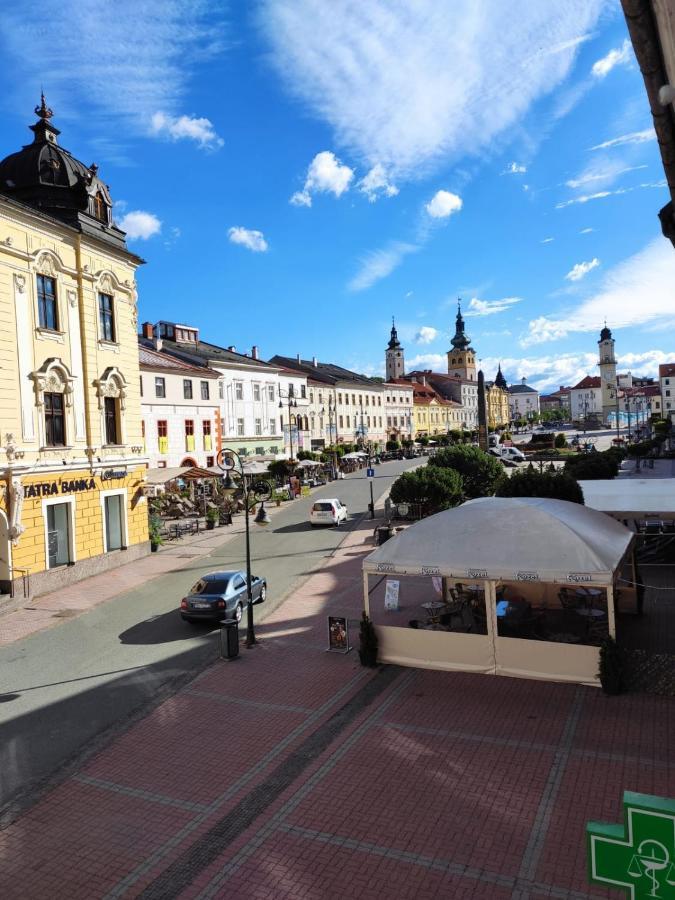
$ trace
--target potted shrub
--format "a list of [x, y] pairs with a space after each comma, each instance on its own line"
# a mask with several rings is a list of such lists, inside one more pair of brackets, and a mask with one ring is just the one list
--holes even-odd
[[624, 691], [624, 677], [623, 662], [620, 649], [615, 640], [608, 636], [602, 643], [600, 647], [600, 667], [599, 676], [604, 693], [608, 695], [618, 695]]
[[218, 508], [212, 507], [208, 507], [206, 514], [206, 526], [207, 530], [213, 530], [219, 522], [220, 516], [220, 512]]
[[149, 520], [148, 532], [151, 545], [151, 552], [156, 552], [159, 546], [161, 546], [164, 542], [161, 532], [161, 521], [160, 517], [156, 515], [152, 515]]
[[360, 624], [359, 643], [359, 658], [363, 666], [373, 668], [377, 666], [378, 640], [376, 632], [372, 622], [363, 610]]

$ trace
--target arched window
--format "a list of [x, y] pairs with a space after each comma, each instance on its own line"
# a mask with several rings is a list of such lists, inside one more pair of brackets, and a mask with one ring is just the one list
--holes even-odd
[[108, 210], [101, 191], [98, 191], [94, 198], [94, 216], [100, 221], [107, 224], [108, 220]]

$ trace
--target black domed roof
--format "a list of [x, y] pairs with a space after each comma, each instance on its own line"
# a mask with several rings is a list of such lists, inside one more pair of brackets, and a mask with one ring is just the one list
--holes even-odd
[[87, 230], [96, 230], [101, 236], [118, 244], [124, 244], [124, 235], [112, 222], [112, 203], [108, 186], [98, 178], [98, 165], [87, 166], [58, 144], [57, 137], [60, 133], [51, 122], [52, 110], [47, 107], [43, 93], [40, 106], [34, 108], [39, 120], [29, 128], [34, 132], [34, 141], [0, 161], [0, 193], [32, 207], [39, 209], [72, 225], [83, 225], [82, 215], [91, 223]]
[[612, 336], [611, 330], [605, 325], [600, 333], [600, 341], [611, 340]]

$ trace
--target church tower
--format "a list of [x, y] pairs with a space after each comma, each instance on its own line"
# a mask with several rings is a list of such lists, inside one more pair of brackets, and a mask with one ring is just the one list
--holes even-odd
[[602, 419], [606, 424], [610, 413], [616, 412], [616, 393], [618, 389], [616, 360], [614, 350], [615, 341], [606, 323], [600, 334], [599, 347], [599, 363], [602, 398]]
[[461, 301], [458, 299], [458, 310], [456, 318], [456, 330], [451, 342], [451, 349], [447, 352], [448, 370], [449, 375], [458, 375], [465, 380], [476, 381], [476, 374], [475, 351], [470, 345], [470, 340], [465, 331], [464, 321], [461, 312]]
[[394, 319], [392, 318], [391, 336], [386, 351], [386, 381], [390, 381], [404, 377], [404, 350], [400, 344], [395, 326]]

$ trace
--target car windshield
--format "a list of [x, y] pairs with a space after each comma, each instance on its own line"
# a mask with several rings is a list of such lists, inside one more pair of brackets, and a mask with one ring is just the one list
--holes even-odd
[[332, 511], [332, 504], [328, 502], [318, 502], [313, 505], [313, 511], [315, 512], [328, 511]]
[[193, 587], [190, 592], [192, 594], [224, 594], [227, 590], [229, 583], [229, 579], [200, 579]]

